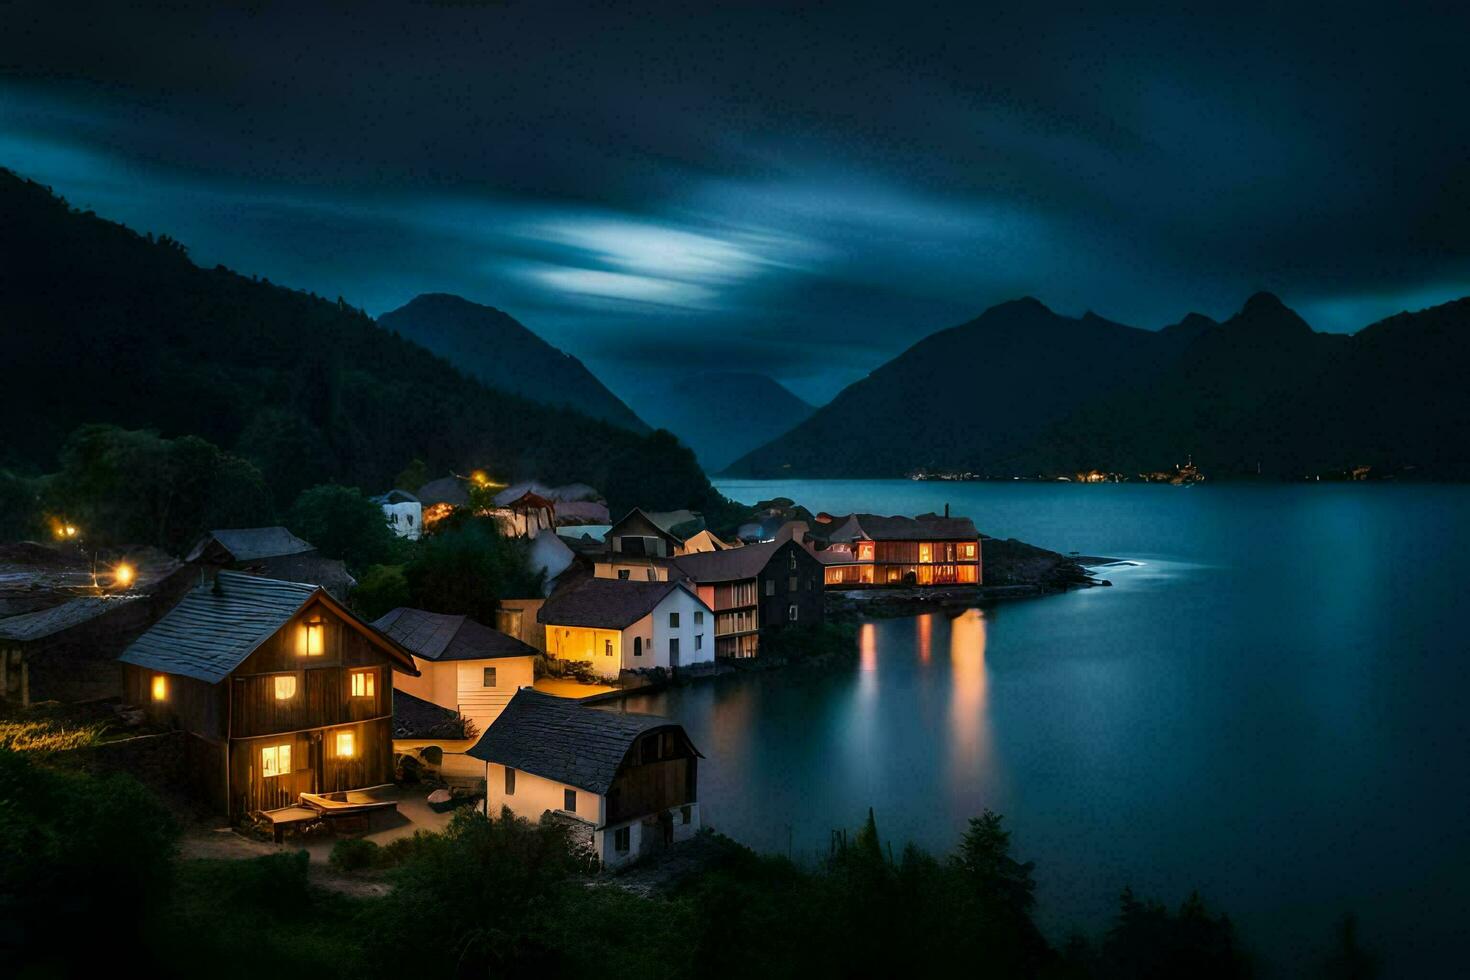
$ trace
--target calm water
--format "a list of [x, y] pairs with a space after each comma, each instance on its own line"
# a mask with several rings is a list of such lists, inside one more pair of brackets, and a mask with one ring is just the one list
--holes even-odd
[[1193, 488], [886, 481], [726, 482], [719, 489], [740, 501], [787, 495], [814, 509], [917, 513], [950, 505], [992, 535], [1015, 536], [1051, 548], [1139, 560], [1140, 567], [1107, 570], [1116, 587], [993, 606], [952, 620], [938, 614], [864, 626], [856, 665], [814, 675], [792, 672], [722, 679], [628, 702], [680, 720], [705, 754], [700, 790], [709, 822], [757, 848], [807, 858], [825, 852], [830, 829], [855, 826], [871, 804], [884, 836], [947, 852], [971, 817], [988, 807], [1006, 814], [1020, 857], [1036, 859], [1043, 923], [1059, 937], [1075, 926], [1097, 934], [1106, 924], [1124, 885], [1175, 904], [1194, 888], [1235, 918], [1248, 942], [1284, 976], [1299, 972], [1325, 942], [1334, 918], [1354, 910], [1395, 976], [1458, 974], [1470, 893], [1470, 757], [1463, 573], [1470, 548], [1470, 488], [1336, 485]]

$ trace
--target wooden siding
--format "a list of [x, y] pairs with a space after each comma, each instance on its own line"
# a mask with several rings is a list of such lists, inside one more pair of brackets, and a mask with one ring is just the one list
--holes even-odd
[[[340, 724], [391, 714], [392, 692], [391, 669], [387, 667], [352, 667], [324, 666], [300, 670], [242, 676], [237, 674], [232, 679], [231, 735], [241, 738]], [[372, 676], [374, 695], [354, 698], [351, 693], [351, 677], [359, 672]], [[295, 691], [288, 699], [276, 697], [276, 681], [282, 678], [295, 680]]]
[[[630, 752], [608, 792], [604, 824], [611, 825], [697, 801], [697, 758], [690, 750], [686, 739], [673, 731], [665, 730], [650, 733], [641, 737]], [[657, 746], [657, 758], [644, 763], [646, 746]]]
[[153, 700], [153, 680], [160, 672], [130, 664], [121, 664], [125, 702], [140, 707], [151, 724], [184, 730], [209, 739], [222, 739], [226, 733], [226, 719], [225, 686], [173, 674], [161, 674], [165, 679], [165, 698], [161, 701]]
[[[230, 811], [232, 816], [295, 804], [301, 792], [329, 792], [362, 788], [392, 782], [392, 752], [391, 719], [383, 719], [285, 734], [233, 740], [230, 750]], [[289, 744], [291, 753], [291, 771], [284, 775], [265, 777], [262, 768], [262, 749]], [[354, 750], [351, 757], [341, 757], [337, 751], [337, 735], [344, 732], [352, 734]]]

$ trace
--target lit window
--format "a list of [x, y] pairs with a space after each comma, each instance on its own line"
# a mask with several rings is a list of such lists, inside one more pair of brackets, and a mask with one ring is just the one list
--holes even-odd
[[164, 701], [167, 697], [167, 679], [163, 674], [153, 675], [151, 683], [151, 696], [153, 701]]
[[371, 697], [375, 695], [375, 674], [370, 671], [356, 671], [351, 674], [351, 692], [353, 697]]
[[322, 656], [325, 650], [324, 623], [319, 619], [313, 619], [303, 624], [301, 635], [301, 643], [300, 652], [307, 656]]
[[482, 686], [488, 688], [493, 688], [497, 686], [497, 668], [493, 667], [483, 667]]
[[919, 546], [919, 562], [926, 563], [932, 562], [932, 545], [929, 543], [921, 543]]
[[972, 543], [967, 543], [963, 545], [963, 556], [966, 558], [974, 558], [976, 551], [976, 545]]
[[282, 675], [274, 678], [274, 692], [276, 700], [288, 700], [294, 697], [297, 689], [297, 678], [293, 675]]
[[340, 758], [350, 758], [354, 756], [355, 752], [355, 740], [353, 731], [341, 731], [336, 734], [336, 755]]
[[262, 776], [266, 778], [288, 775], [291, 771], [291, 744], [286, 744], [264, 747], [261, 752]]
[[577, 797], [576, 791], [572, 789], [564, 789], [564, 810], [575, 813]]

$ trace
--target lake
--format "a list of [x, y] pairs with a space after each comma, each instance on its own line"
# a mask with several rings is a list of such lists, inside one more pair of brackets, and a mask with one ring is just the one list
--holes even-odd
[[865, 624], [851, 667], [737, 676], [628, 700], [628, 709], [669, 715], [683, 724], [706, 756], [699, 786], [706, 821], [746, 844], [810, 861], [826, 853], [832, 829], [857, 826], [872, 805], [883, 837], [947, 853], [972, 817], [988, 807], [1006, 815], [1017, 857], [1036, 860], [1040, 922], [1059, 940], [1075, 927], [1096, 935], [1106, 927], [1124, 885], [1174, 906], [1196, 888], [1213, 908], [1226, 910], [1275, 976], [1296, 975], [1327, 945], [1334, 919], [1353, 911], [1393, 976], [1444, 975], [1463, 948], [1464, 914], [1470, 903], [1470, 734], [1463, 566], [1470, 547], [1470, 488], [1379, 484], [1194, 486], [878, 481], [722, 481], [719, 490], [743, 502], [786, 495], [815, 510], [916, 514], [950, 505], [987, 534], [1141, 563], [1102, 572], [1115, 586], [990, 606], [952, 619], [937, 614]]

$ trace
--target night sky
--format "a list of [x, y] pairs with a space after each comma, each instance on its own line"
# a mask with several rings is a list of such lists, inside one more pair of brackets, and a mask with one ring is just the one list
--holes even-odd
[[547, 2], [350, 4], [311, 14], [292, 4], [253, 4], [249, 13], [126, 12], [119, 3], [82, 15], [51, 0], [0, 4], [0, 161], [107, 217], [183, 239], [196, 258], [384, 312], [425, 291], [448, 291], [505, 309], [624, 388], [642, 373], [717, 367], [762, 370], [818, 402], [929, 332], [970, 318], [991, 304], [1030, 293], [1058, 310], [1159, 328], [1193, 309], [1223, 318], [1256, 289], [1273, 289], [1319, 329], [1343, 331], [1470, 292], [1470, 6], [1431, 15], [1387, 7], [1369, 17], [1337, 4], [1318, 13], [1166, 12], [1113, 16], [1019, 4], [924, 11], [913, 5], [709, 11], [702, 5], [582, 9]]

